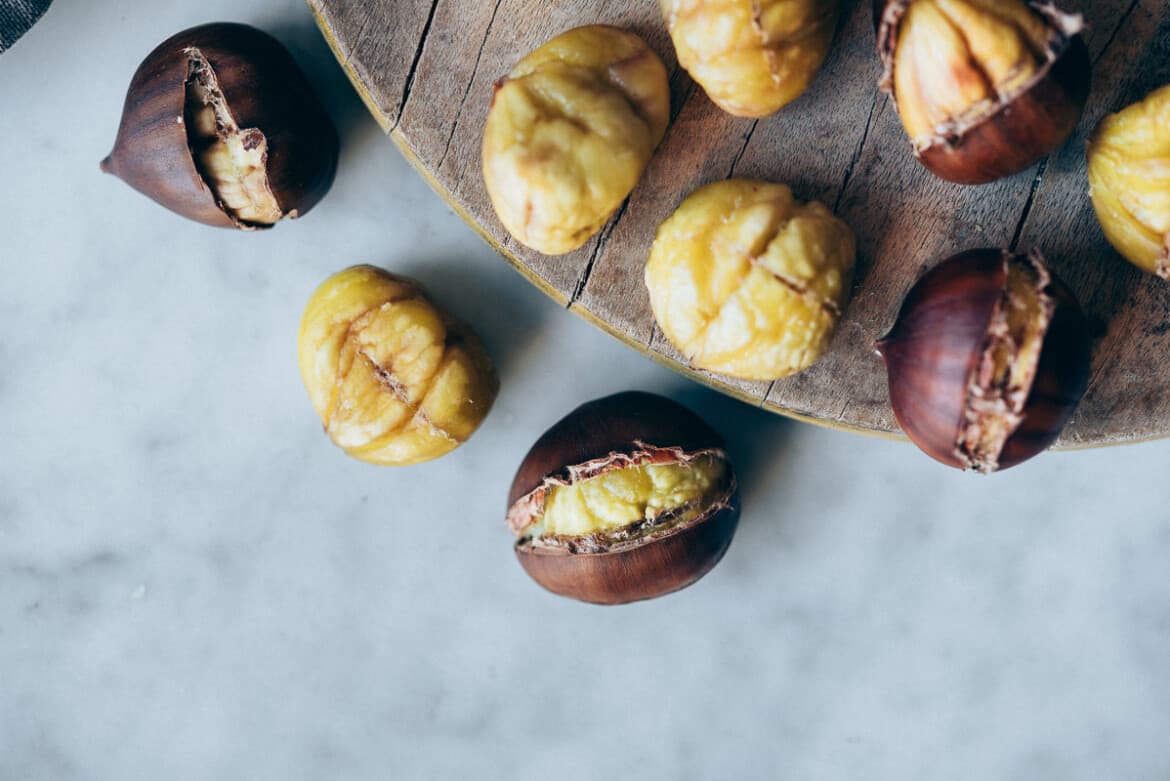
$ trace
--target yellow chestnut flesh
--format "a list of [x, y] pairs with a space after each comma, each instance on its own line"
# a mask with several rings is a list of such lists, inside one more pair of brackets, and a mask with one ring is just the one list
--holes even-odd
[[521, 60], [496, 86], [483, 137], [482, 160], [486, 189], [502, 225], [521, 243], [545, 254], [558, 255], [577, 249], [598, 231], [631, 192], [664, 133], [669, 118], [669, 92], [665, 67], [655, 53], [637, 36], [613, 27], [599, 25], [577, 28], [557, 36]]
[[581, 536], [615, 531], [635, 524], [650, 523], [669, 517], [672, 523], [685, 523], [708, 511], [710, 506], [727, 494], [730, 481], [730, 471], [726, 460], [714, 454], [703, 454], [684, 462], [651, 464], [612, 469], [597, 476], [568, 484], [551, 486], [545, 496], [543, 513], [534, 525], [525, 530], [525, 536]]
[[1170, 84], [1155, 91], [1144, 99], [1103, 120], [1094, 133], [1088, 152], [1088, 170], [1091, 199], [1101, 226], [1109, 242], [1133, 264], [1164, 279], [1170, 279]]
[[645, 268], [645, 279], [654, 315], [663, 332], [693, 366], [720, 374], [751, 380], [776, 380], [807, 368], [824, 353], [847, 300], [855, 262], [855, 239], [849, 227], [818, 202], [799, 203], [785, 185], [738, 179], [709, 184], [692, 193], [660, 227]]
[[329, 277], [313, 294], [303, 315], [298, 344], [299, 367], [314, 408], [331, 439], [353, 457], [379, 465], [405, 465], [430, 460], [451, 451], [471, 436], [489, 411], [499, 384], [480, 342], [468, 328], [434, 306], [417, 283], [370, 266], [356, 266]]
[[719, 107], [733, 115], [749, 117], [762, 117], [773, 113], [802, 94], [817, 74], [829, 50], [837, 14], [837, 0], [659, 0], [681, 64]]

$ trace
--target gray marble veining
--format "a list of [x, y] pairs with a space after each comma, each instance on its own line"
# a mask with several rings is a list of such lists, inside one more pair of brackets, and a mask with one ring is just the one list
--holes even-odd
[[[906, 445], [815, 429], [761, 413], [693, 385], [629, 351], [544, 299], [457, 221], [378, 133], [296, 0], [60, 3], [0, 61], [0, 214], [4, 215], [0, 307], [0, 780], [561, 779], [976, 779], [1157, 781], [1170, 778], [1170, 515], [1166, 474], [1170, 442], [1050, 456], [988, 480], [948, 472]], [[515, 563], [501, 516], [510, 474], [537, 434], [578, 402], [629, 387], [661, 391], [698, 409], [727, 434], [746, 491], [742, 529], [722, 565], [692, 589], [652, 603], [608, 610], [565, 602], [538, 591]], [[210, 229], [171, 216], [96, 168], [113, 138], [125, 85], [143, 54], [176, 29], [217, 18], [256, 22], [288, 41], [323, 91], [345, 139], [335, 190], [306, 218], [254, 236]], [[482, 333], [502, 372], [503, 393], [483, 429], [455, 455], [409, 470], [381, 470], [347, 459], [324, 439], [299, 382], [293, 345], [302, 304], [326, 274], [363, 261], [417, 276]]]

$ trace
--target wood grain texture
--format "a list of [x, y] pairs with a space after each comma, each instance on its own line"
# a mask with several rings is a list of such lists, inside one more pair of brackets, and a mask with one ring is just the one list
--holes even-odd
[[[1089, 392], [1061, 439], [1060, 446], [1094, 446], [1170, 436], [1170, 285], [1135, 270], [1105, 242], [1088, 200], [1084, 156], [1086, 139], [1098, 120], [1170, 80], [1170, 11], [1161, 0], [1074, 0], [1061, 5], [1086, 15], [1094, 72], [1088, 109], [1075, 135], [1062, 149], [1024, 173], [990, 185], [966, 188], [936, 179], [914, 160], [891, 101], [876, 88], [879, 71], [869, 2], [846, 0], [834, 47], [819, 77], [806, 94], [774, 116], [756, 121], [724, 115], [679, 68], [655, 0], [556, 0], [481, 0], [471, 3], [454, 0], [308, 0], [325, 35], [375, 117], [411, 162], [446, 201], [527, 278], [556, 300], [623, 341], [707, 385], [779, 413], [838, 428], [899, 435], [888, 401], [884, 368], [872, 344], [890, 328], [905, 291], [925, 269], [955, 252], [981, 246], [1040, 247], [1083, 303], [1097, 331]], [[691, 369], [655, 327], [641, 273], [657, 227], [696, 186], [733, 175], [785, 182], [802, 198], [824, 201], [855, 229], [860, 252], [854, 294], [828, 354], [805, 373], [770, 384], [739, 382]], [[566, 256], [546, 257], [514, 242], [495, 218], [480, 175], [480, 143], [493, 83], [534, 47], [567, 28], [601, 21], [641, 34], [662, 58], [671, 74], [672, 124], [628, 202], [584, 247]]]

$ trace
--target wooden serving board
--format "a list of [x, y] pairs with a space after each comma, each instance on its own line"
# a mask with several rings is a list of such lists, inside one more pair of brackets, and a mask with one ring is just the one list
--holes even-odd
[[[437, 192], [515, 267], [544, 292], [629, 345], [706, 384], [773, 411], [825, 425], [882, 434], [899, 432], [888, 403], [885, 370], [871, 345], [890, 328], [904, 293], [923, 270], [956, 251], [983, 246], [1043, 249], [1057, 273], [1074, 289], [1091, 318], [1097, 337], [1090, 388], [1060, 443], [1074, 448], [1170, 436], [1170, 285], [1134, 269], [1108, 246], [1096, 222], [1087, 194], [1084, 154], [1087, 135], [1101, 118], [1170, 81], [1170, 11], [1163, 0], [1067, 0], [1060, 5], [1085, 14], [1095, 74], [1090, 102], [1080, 128], [1065, 147], [1023, 174], [987, 186], [963, 187], [937, 180], [915, 161], [890, 100], [876, 88], [880, 70], [869, 1], [846, 0], [832, 53], [814, 85], [805, 95], [772, 117], [756, 121], [731, 117], [716, 108], [678, 65], [656, 0], [308, 0], [323, 32], [376, 119]], [[734, 175], [788, 183], [801, 198], [823, 201], [854, 227], [860, 252], [854, 294], [827, 356], [805, 373], [769, 384], [731, 381], [689, 368], [655, 326], [641, 273], [657, 227], [696, 186]], [[672, 124], [629, 201], [588, 245], [569, 255], [546, 258], [511, 239], [493, 214], [483, 183], [479, 148], [493, 83], [534, 47], [569, 27], [602, 22], [625, 27], [647, 39], [671, 71]]]

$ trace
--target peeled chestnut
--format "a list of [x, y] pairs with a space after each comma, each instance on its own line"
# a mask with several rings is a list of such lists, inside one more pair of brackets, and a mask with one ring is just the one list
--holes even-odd
[[810, 366], [826, 351], [850, 292], [856, 253], [853, 231], [819, 202], [800, 203], [786, 185], [743, 179], [732, 179], [708, 184], [691, 193], [659, 228], [643, 274], [656, 323], [692, 366], [726, 376], [767, 381], [789, 376]]
[[517, 241], [544, 254], [561, 255], [583, 246], [619, 208], [636, 184], [664, 134], [669, 120], [670, 98], [667, 69], [657, 55], [638, 35], [607, 25], [589, 25], [562, 32], [524, 57], [494, 87], [482, 142], [482, 168], [486, 190], [499, 221]]
[[720, 436], [693, 412], [671, 400], [643, 392], [625, 392], [583, 404], [549, 429], [528, 452], [515, 476], [509, 496], [507, 522], [518, 538], [514, 548], [521, 565], [536, 582], [553, 593], [597, 604], [620, 604], [657, 597], [689, 586], [713, 568], [727, 550], [738, 522], [739, 508], [735, 477]]
[[375, 465], [402, 466], [425, 462], [449, 453], [466, 442], [486, 418], [498, 391], [499, 380], [476, 333], [438, 307], [417, 282], [368, 265], [358, 265], [332, 275], [316, 289], [305, 308], [298, 336], [298, 362], [312, 405], [330, 439], [352, 457]]
[[1135, 265], [1166, 280], [1170, 280], [1170, 164], [1170, 84], [1151, 93], [1143, 99], [1104, 119], [1095, 130], [1089, 144], [1087, 156], [1091, 200], [1104, 234], [1115, 249]]
[[986, 473], [1008, 468], [1041, 453], [1054, 442], [1086, 390], [1089, 370], [1089, 341], [1086, 321], [1072, 292], [1048, 270], [1039, 251], [1019, 255], [1000, 249], [979, 249], [958, 254], [930, 270], [910, 289], [892, 332], [876, 345], [888, 368], [890, 401], [899, 424], [910, 439], [927, 454], [949, 466]]
[[878, 49], [884, 66], [881, 87], [891, 94], [919, 162], [939, 177], [962, 185], [987, 183], [1024, 170], [1067, 141], [1082, 115], [1089, 89], [1091, 65], [1082, 35], [1083, 18], [1058, 11], [1052, 3], [1035, 0], [875, 0]]
[[817, 74], [829, 51], [838, 14], [838, 0], [659, 0], [680, 64], [720, 108], [736, 116], [759, 118], [772, 114], [804, 93]]
[[153, 200], [183, 216], [213, 226], [253, 229], [269, 227], [284, 217], [295, 218], [309, 211], [327, 192], [333, 180], [338, 160], [338, 137], [333, 124], [289, 52], [273, 37], [247, 25], [215, 22], [186, 30], [164, 41], [149, 54], [131, 79], [114, 148], [100, 166]]

